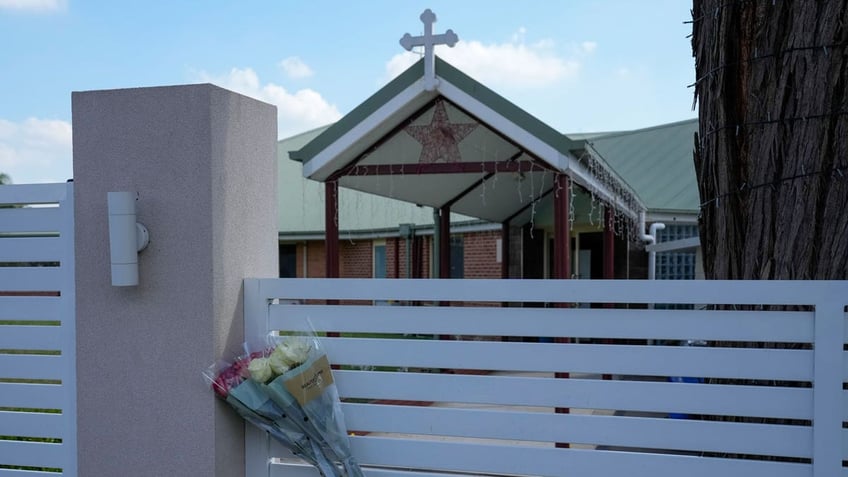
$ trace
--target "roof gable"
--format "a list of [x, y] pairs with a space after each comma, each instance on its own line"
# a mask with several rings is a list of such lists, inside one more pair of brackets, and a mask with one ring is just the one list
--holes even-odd
[[[427, 88], [423, 60], [417, 62], [341, 119], [297, 150], [290, 153], [290, 158], [303, 162], [303, 175], [316, 181], [339, 180], [340, 186], [438, 208], [448, 206], [460, 213], [490, 221], [517, 220], [531, 216], [535, 203], [553, 192], [555, 174], [566, 173], [576, 183], [632, 218], [643, 208], [637, 198], [610, 168], [599, 178], [575, 157], [583, 153], [585, 142], [567, 137], [449, 64], [435, 57], [436, 88]], [[441, 136], [452, 142], [452, 151], [459, 145], [463, 152], [447, 156], [421, 153], [423, 147], [435, 147]], [[517, 189], [529, 189], [525, 197], [520, 190], [509, 198], [504, 190], [493, 191], [498, 178], [516, 181]], [[432, 136], [427, 145], [417, 136], [418, 143], [411, 142], [416, 127], [428, 127]], [[476, 124], [476, 130], [464, 141], [465, 133], [454, 136], [465, 125]], [[443, 120], [446, 115], [461, 119]]]

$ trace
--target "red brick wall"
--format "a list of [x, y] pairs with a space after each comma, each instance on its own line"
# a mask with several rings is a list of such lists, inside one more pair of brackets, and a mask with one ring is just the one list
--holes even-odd
[[373, 275], [372, 271], [373, 267], [372, 255], [373, 251], [372, 241], [368, 240], [360, 240], [355, 242], [345, 241], [340, 241], [340, 277], [345, 278], [371, 278]]
[[[353, 243], [349, 241], [340, 241], [340, 277], [345, 278], [372, 278], [372, 242], [368, 240], [360, 240]], [[326, 261], [324, 241], [318, 240], [298, 244], [296, 252], [297, 258], [297, 278], [304, 278], [303, 273], [304, 260], [306, 260], [307, 278], [326, 278]]]
[[[464, 278], [501, 278], [501, 265], [497, 260], [497, 241], [501, 236], [501, 230], [485, 232], [469, 233], [463, 235], [464, 261]], [[369, 278], [373, 276], [373, 242], [369, 240], [358, 240], [352, 243], [343, 239], [340, 243], [340, 276], [346, 278]], [[324, 241], [310, 241], [297, 245], [297, 277], [303, 278], [304, 258], [306, 262], [308, 278], [321, 278], [326, 277]], [[406, 239], [387, 238], [386, 245], [387, 265], [386, 278], [406, 278]], [[431, 272], [433, 237], [429, 235], [416, 238], [416, 242], [420, 241], [419, 250], [421, 257], [420, 278], [430, 278]], [[398, 264], [399, 274], [395, 275], [395, 249], [398, 244]]]
[[501, 278], [501, 264], [497, 260], [497, 240], [501, 238], [501, 230], [484, 232], [471, 233], [463, 235], [463, 247], [464, 263], [463, 274], [464, 278]]
[[430, 278], [432, 269], [431, 265], [432, 261], [433, 241], [433, 236], [422, 237], [422, 248], [423, 252], [422, 257], [422, 273], [421, 278]]
[[326, 278], [326, 272], [325, 249], [323, 240], [319, 241], [311, 241], [298, 245], [298, 268], [297, 277], [303, 278], [304, 249], [306, 251], [306, 256], [307, 278]]

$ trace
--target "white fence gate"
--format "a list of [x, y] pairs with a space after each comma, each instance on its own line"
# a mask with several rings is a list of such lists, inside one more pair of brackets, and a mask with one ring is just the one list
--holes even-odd
[[0, 185], [0, 476], [76, 475], [76, 408], [73, 184]]
[[[843, 423], [848, 420], [846, 390], [846, 313], [848, 282], [597, 281], [273, 279], [245, 281], [245, 333], [253, 338], [277, 330], [338, 332], [341, 336], [321, 338], [332, 363], [342, 366], [335, 373], [354, 452], [372, 476], [443, 476], [460, 474], [570, 476], [848, 476], [842, 460], [848, 459]], [[248, 429], [246, 467], [248, 477], [318, 475], [288, 458], [287, 453], [259, 431]], [[679, 340], [703, 340], [704, 346], [679, 346]], [[592, 307], [567, 307], [573, 303], [596, 304]], [[390, 300], [396, 306], [372, 306]], [[569, 343], [549, 338], [570, 337]]]

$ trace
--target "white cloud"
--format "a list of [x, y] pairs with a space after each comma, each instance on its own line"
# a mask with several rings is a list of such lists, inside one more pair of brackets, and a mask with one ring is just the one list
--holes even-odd
[[580, 44], [581, 51], [585, 54], [592, 54], [597, 48], [597, 42], [591, 41], [585, 41]]
[[271, 83], [262, 84], [256, 72], [250, 68], [233, 68], [227, 75], [213, 76], [201, 71], [197, 75], [201, 81], [211, 82], [217, 85], [277, 106], [278, 110], [278, 133], [280, 137], [287, 137], [307, 130], [334, 122], [341, 118], [341, 114], [335, 105], [329, 103], [317, 92], [311, 89], [301, 89], [293, 93], [288, 91], [282, 86]]
[[29, 118], [21, 122], [16, 122], [0, 119], [0, 171], [9, 175], [15, 184], [31, 183], [63, 182], [72, 177], [72, 141], [71, 124], [65, 121]]
[[309, 77], [314, 74], [313, 70], [297, 56], [293, 56], [285, 59], [280, 62], [280, 66], [288, 77], [294, 79], [300, 79]]
[[[553, 85], [564, 80], [574, 78], [580, 73], [581, 65], [577, 58], [571, 59], [556, 54], [554, 40], [544, 39], [527, 46], [524, 41], [526, 29], [522, 27], [512, 37], [510, 42], [498, 44], [484, 44], [478, 41], [459, 41], [453, 49], [443, 46], [438, 47], [437, 54], [445, 60], [480, 82], [495, 87], [505, 87], [515, 89], [527, 89]], [[420, 58], [420, 52], [405, 52], [396, 55], [388, 61], [385, 68], [386, 74], [382, 82], [388, 82], [402, 72]], [[587, 50], [586, 44], [591, 43], [590, 50], [595, 44], [591, 42], [585, 42], [582, 49]]]
[[12, 10], [24, 12], [43, 13], [49, 13], [65, 11], [67, 6], [67, 0], [0, 0], [0, 10]]

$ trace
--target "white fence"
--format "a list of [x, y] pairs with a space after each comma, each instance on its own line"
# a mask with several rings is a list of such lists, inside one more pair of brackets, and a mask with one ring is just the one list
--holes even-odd
[[[256, 337], [274, 330], [309, 330], [341, 333], [340, 337], [321, 338], [332, 363], [342, 366], [334, 373], [338, 384], [354, 451], [371, 476], [453, 475], [457, 473], [574, 476], [848, 476], [841, 461], [848, 458], [843, 422], [848, 420], [846, 401], [846, 311], [848, 282], [595, 281], [274, 279], [245, 281], [245, 333]], [[248, 429], [246, 470], [249, 477], [319, 475], [287, 458], [287, 453], [256, 430]], [[693, 309], [646, 309], [650, 303], [688, 305]], [[669, 377], [705, 377], [705, 382], [673, 382]], [[708, 346], [678, 346], [678, 340], [704, 340]], [[596, 308], [552, 307], [564, 303], [593, 303]], [[550, 342], [545, 337], [570, 337], [570, 343]], [[771, 305], [785, 306], [798, 311], [768, 311]], [[396, 306], [370, 306], [373, 301], [393, 301]], [[554, 373], [571, 373], [569, 379], [557, 379]], [[570, 414], [553, 412], [555, 408], [570, 408]], [[453, 306], [415, 306], [448, 302]]]
[[0, 476], [76, 475], [76, 431], [74, 254], [73, 184], [0, 185]]

